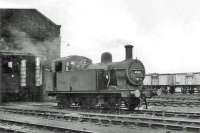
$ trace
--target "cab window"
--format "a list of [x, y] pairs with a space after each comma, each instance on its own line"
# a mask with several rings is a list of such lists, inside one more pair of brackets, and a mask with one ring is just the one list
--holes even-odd
[[117, 85], [116, 71], [112, 69], [110, 72], [110, 85]]
[[73, 63], [67, 62], [66, 61], [65, 70], [66, 71], [70, 71], [71, 69], [71, 64]]
[[55, 68], [56, 72], [61, 72], [62, 70], [62, 63], [63, 62], [59, 61], [55, 63]]

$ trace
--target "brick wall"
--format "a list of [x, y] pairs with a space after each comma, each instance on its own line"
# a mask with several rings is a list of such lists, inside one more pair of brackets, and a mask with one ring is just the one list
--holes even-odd
[[60, 57], [60, 25], [57, 25], [50, 20], [45, 16], [38, 11], [34, 9], [0, 9], [0, 47], [2, 51], [2, 49], [9, 50], [16, 50], [33, 53], [34, 54], [39, 55], [43, 57], [45, 63], [49, 63], [50, 61], [59, 57]]

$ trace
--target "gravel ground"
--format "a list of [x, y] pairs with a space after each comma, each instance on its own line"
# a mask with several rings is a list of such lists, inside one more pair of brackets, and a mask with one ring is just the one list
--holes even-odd
[[[83, 122], [73, 121], [65, 121], [65, 122], [58, 120], [49, 120], [41, 118], [37, 118], [32, 116], [26, 116], [15, 114], [6, 113], [0, 112], [0, 118], [4, 118], [13, 119], [13, 118], [20, 121], [24, 121], [36, 123], [43, 123], [51, 125], [51, 124], [55, 125], [62, 126], [70, 128], [77, 129], [93, 131], [99, 133], [188, 133], [185, 131], [176, 131], [172, 130], [156, 129], [148, 128], [144, 127], [132, 126], [127, 127], [127, 126], [108, 125], [103, 124]], [[65, 112], [69, 114], [77, 115], [78, 114], [74, 112], [76, 111], [70, 111], [62, 110], [52, 109], [48, 108], [53, 106], [51, 105], [55, 105], [55, 103], [19, 103], [13, 103], [8, 105], [10, 106], [8, 107], [14, 108], [27, 109], [46, 110], [58, 111]]]
[[[58, 120], [53, 120], [54, 122], [53, 121], [54, 125], [56, 123], [59, 125], [77, 129], [81, 129], [86, 130], [84, 129], [101, 133], [131, 133], [129, 132], [138, 133], [188, 133], [185, 131], [175, 131], [156, 129], [146, 128], [134, 126], [129, 127], [110, 125], [97, 124], [93, 123], [72, 121], [62, 122]], [[40, 110], [59, 111], [64, 112], [67, 114], [74, 115], [78, 115], [77, 112], [78, 111], [69, 111], [58, 109], [52, 109], [57, 105], [54, 103], [9, 103], [7, 107], [23, 109], [33, 109]], [[200, 112], [200, 108], [196, 107], [195, 108], [187, 107], [165, 107], [153, 106], [149, 106], [148, 110], [157, 110], [170, 111], [189, 112]], [[21, 120], [29, 120], [27, 119], [33, 120], [37, 123], [39, 121], [41, 121], [37, 118], [36, 120], [35, 117], [28, 116], [24, 116], [19, 119]], [[52, 123], [50, 122], [52, 121], [43, 119], [42, 121], [45, 123]], [[0, 119], [2, 115], [3, 116], [1, 112], [0, 114]], [[177, 119], [175, 118], [170, 118], [173, 119]], [[144, 117], [146, 117], [145, 114]]]
[[[133, 126], [128, 127], [111, 125], [106, 125], [100, 124], [102, 125], [92, 123], [72, 121], [67, 121], [65, 122], [57, 120], [50, 120], [39, 118], [38, 118], [31, 116], [26, 116], [15, 114], [10, 113], [6, 113], [0, 112], [0, 119], [7, 119], [20, 121], [34, 123], [41, 123], [51, 125], [55, 125], [57, 126], [70, 128], [77, 129], [93, 131], [97, 133], [132, 133], [130, 132], [137, 133], [168, 133], [166, 132], [175, 133], [183, 133], [183, 131], [177, 131], [163, 130], [157, 129], [145, 128]], [[15, 128], [17, 127], [8, 126], [11, 128]], [[42, 133], [45, 131], [41, 131]], [[34, 132], [36, 132], [35, 130]], [[27, 132], [27, 129], [26, 130]]]

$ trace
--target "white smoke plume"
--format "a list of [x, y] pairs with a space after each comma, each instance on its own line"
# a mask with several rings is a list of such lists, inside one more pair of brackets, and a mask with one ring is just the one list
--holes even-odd
[[7, 31], [6, 36], [1, 37], [0, 42], [0, 48], [1, 50], [18, 51], [27, 53], [31, 53], [37, 56], [38, 56], [42, 57], [45, 62], [49, 64], [49, 60], [54, 59], [57, 57], [59, 57], [59, 51], [61, 50], [58, 50], [59, 48], [60, 39], [57, 37], [49, 39], [47, 39], [44, 41], [39, 41], [36, 39], [31, 38], [28, 34], [15, 28], [11, 28], [9, 27]]

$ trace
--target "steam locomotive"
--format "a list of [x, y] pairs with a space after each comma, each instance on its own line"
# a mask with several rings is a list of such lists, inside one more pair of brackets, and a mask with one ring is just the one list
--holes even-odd
[[132, 58], [132, 45], [126, 45], [125, 48], [126, 56], [125, 60], [118, 62], [112, 62], [112, 55], [108, 52], [103, 53], [101, 56], [101, 63], [93, 64], [91, 59], [81, 56], [70, 56], [58, 59], [53, 62], [53, 71], [45, 71], [45, 88], [49, 95], [56, 95], [57, 102], [59, 107], [64, 108], [87, 108], [110, 109], [120, 109], [133, 110], [139, 105], [144, 77], [145, 77], [145, 69], [143, 64], [140, 60]]

